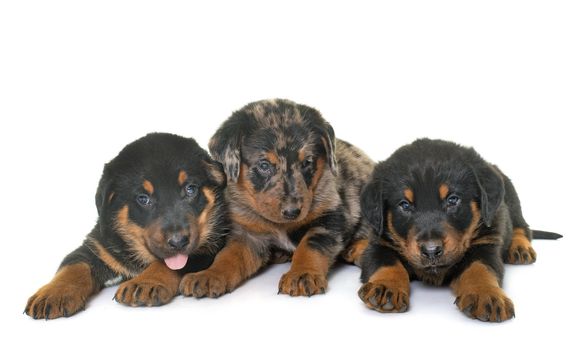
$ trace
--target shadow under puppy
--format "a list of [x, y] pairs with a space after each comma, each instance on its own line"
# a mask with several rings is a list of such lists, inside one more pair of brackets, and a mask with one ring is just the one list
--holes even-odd
[[70, 316], [83, 309], [88, 298], [103, 288], [128, 280], [120, 285], [114, 298], [119, 302], [131, 306], [158, 306], [169, 302], [177, 293], [181, 276], [185, 272], [202, 270], [210, 265], [217, 251], [224, 246], [228, 225], [224, 199], [225, 177], [219, 163], [214, 162], [206, 152], [192, 139], [169, 134], [153, 133], [141, 138], [126, 146], [112, 161], [105, 165], [95, 199], [99, 217], [98, 221], [81, 246], [65, 257], [52, 281], [38, 290], [28, 301], [25, 313], [36, 319], [51, 319]]
[[375, 232], [362, 258], [362, 286], [358, 294], [369, 308], [382, 312], [405, 312], [409, 303], [409, 281], [414, 278], [433, 285], [449, 284], [456, 296], [456, 304], [467, 316], [485, 321], [503, 321], [514, 317], [514, 305], [501, 288], [505, 262], [513, 264], [527, 264], [535, 262], [536, 254], [530, 242], [533, 237], [555, 239], [561, 235], [540, 231], [531, 231], [523, 217], [518, 196], [510, 180], [496, 167], [486, 162], [473, 149], [438, 140], [421, 139], [399, 149], [389, 158], [376, 166], [371, 181], [364, 190], [361, 200], [363, 214], [375, 227]]
[[180, 290], [183, 295], [199, 297], [209, 296], [216, 297], [231, 291], [271, 261], [287, 261], [292, 254], [291, 268], [280, 280], [279, 293], [295, 296], [309, 296], [325, 292], [329, 268], [344, 249], [343, 257], [350, 262], [356, 262], [367, 243], [366, 239], [372, 228], [360, 217], [359, 194], [373, 168], [374, 162], [352, 145], [335, 138], [333, 129], [315, 109], [286, 100], [265, 100], [252, 103], [235, 112], [218, 130], [210, 141], [209, 146], [212, 157], [222, 163], [228, 178], [227, 194], [232, 230], [225, 249], [220, 252], [208, 270], [186, 275], [182, 280]]

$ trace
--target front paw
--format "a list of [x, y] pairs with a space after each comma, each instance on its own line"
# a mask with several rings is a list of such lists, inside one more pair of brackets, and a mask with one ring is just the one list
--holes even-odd
[[349, 263], [354, 264], [357, 266], [361, 266], [361, 258], [365, 249], [367, 248], [368, 244], [368, 240], [362, 239], [354, 242], [341, 253], [341, 258], [345, 261]]
[[192, 296], [197, 298], [208, 297], [216, 298], [232, 291], [233, 287], [228, 282], [226, 277], [208, 270], [198, 271], [200, 272], [186, 274], [181, 281], [179, 289], [181, 294], [185, 296]]
[[117, 302], [130, 306], [159, 306], [169, 303], [177, 293], [176, 289], [171, 288], [156, 280], [140, 280], [132, 279], [125, 282], [120, 285], [114, 297]]
[[388, 312], [399, 313], [404, 312], [408, 309], [409, 303], [409, 294], [408, 290], [394, 286], [389, 283], [385, 283], [382, 281], [372, 281], [364, 284], [358, 292], [358, 295], [368, 308], [381, 312], [388, 313]]
[[480, 291], [470, 292], [462, 294], [457, 296], [455, 303], [460, 310], [465, 313], [468, 317], [481, 320], [481, 321], [498, 322], [504, 321], [515, 317], [513, 302], [506, 296], [501, 288], [495, 287], [490, 287]]
[[509, 249], [507, 258], [506, 262], [510, 264], [533, 264], [536, 260], [536, 254], [535, 250], [531, 246], [530, 242], [526, 241], [526, 243], [522, 244], [512, 244]]
[[324, 294], [327, 287], [327, 279], [325, 275], [317, 273], [289, 271], [282, 276], [279, 285], [279, 294], [287, 294], [291, 296], [311, 296], [317, 294]]
[[68, 317], [84, 309], [86, 304], [86, 294], [84, 290], [77, 287], [57, 284], [48, 284], [42, 288], [29, 299], [24, 312], [35, 319], [53, 319], [61, 317]]

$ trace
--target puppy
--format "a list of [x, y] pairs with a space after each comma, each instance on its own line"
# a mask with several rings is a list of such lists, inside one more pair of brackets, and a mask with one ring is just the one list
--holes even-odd
[[167, 304], [177, 293], [182, 272], [202, 270], [210, 265], [216, 252], [224, 246], [228, 225], [224, 201], [225, 177], [221, 168], [194, 140], [170, 134], [154, 133], [146, 136], [126, 146], [112, 161], [105, 165], [95, 198], [99, 216], [98, 221], [81, 246], [65, 257], [52, 281], [40, 289], [28, 300], [25, 313], [36, 319], [51, 319], [70, 316], [83, 309], [88, 298], [105, 287], [123, 282], [114, 296], [117, 301], [130, 306], [155, 306]]
[[503, 321], [514, 317], [513, 303], [505, 294], [501, 287], [504, 270], [503, 263], [528, 264], [535, 262], [536, 254], [530, 243], [534, 232], [540, 238], [559, 238], [557, 234], [531, 230], [523, 218], [519, 200], [511, 181], [496, 167], [483, 160], [474, 150], [445, 141], [422, 139], [399, 149], [389, 158], [376, 166], [371, 181], [365, 188], [361, 196], [361, 207], [365, 216], [376, 229], [362, 258], [362, 286], [358, 294], [369, 308], [382, 312], [404, 312], [409, 304], [409, 281], [414, 278], [433, 285], [450, 285], [455, 295], [458, 308], [470, 317], [485, 321]]
[[266, 100], [252, 103], [235, 112], [219, 129], [209, 142], [211, 156], [222, 163], [228, 179], [227, 193], [232, 229], [228, 242], [208, 270], [186, 275], [181, 282], [180, 291], [183, 295], [199, 297], [209, 296], [216, 297], [231, 291], [270, 261], [287, 261], [292, 254], [291, 268], [280, 280], [279, 293], [295, 296], [308, 296], [326, 292], [328, 269], [341, 253], [348, 262], [358, 262], [371, 227], [360, 217], [359, 194], [373, 168], [373, 162], [362, 152], [350, 144], [335, 138], [333, 129], [315, 109], [286, 100]]

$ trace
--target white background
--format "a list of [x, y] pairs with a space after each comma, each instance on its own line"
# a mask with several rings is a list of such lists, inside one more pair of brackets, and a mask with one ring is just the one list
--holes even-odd
[[[491, 348], [578, 347], [577, 323], [582, 332], [583, 221], [583, 127], [578, 124], [585, 114], [585, 13], [582, 1], [336, 1], [331, 3], [258, 1], [39, 1], [18, 0], [0, 3], [0, 149], [1, 281], [0, 295], [1, 347], [36, 348], [231, 348], [397, 348]], [[450, 289], [412, 284], [411, 307], [406, 314], [380, 314], [366, 309], [357, 296], [359, 269], [341, 265], [331, 274], [328, 294], [308, 299], [276, 295], [278, 280], [288, 265], [273, 266], [231, 294], [216, 300], [177, 299], [170, 305], [152, 309], [132, 309], [111, 301], [116, 288], [106, 289], [90, 302], [86, 311], [67, 319], [36, 321], [22, 314], [27, 298], [51, 278], [62, 258], [79, 245], [97, 217], [93, 196], [103, 167], [124, 145], [150, 131], [166, 131], [194, 137], [204, 146], [222, 120], [249, 101], [277, 96], [317, 107], [333, 125], [338, 136], [359, 146], [377, 160], [385, 159], [394, 149], [419, 137], [443, 138], [474, 146], [486, 159], [499, 165], [513, 180], [523, 202], [525, 216], [532, 227], [561, 232], [564, 240], [534, 242], [539, 258], [534, 266], [508, 267], [504, 288], [515, 303], [516, 319], [496, 326], [468, 319], [456, 309]]]

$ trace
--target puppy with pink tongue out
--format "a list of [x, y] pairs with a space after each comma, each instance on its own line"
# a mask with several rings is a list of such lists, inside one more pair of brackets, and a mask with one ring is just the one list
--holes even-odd
[[[35, 319], [51, 319], [70, 316], [84, 309], [88, 299], [103, 288], [121, 283], [114, 297], [116, 301], [129, 306], [157, 306], [169, 303], [178, 292], [180, 280], [183, 274], [206, 269], [212, 262], [216, 254], [224, 245], [229, 226], [224, 196], [226, 181], [221, 165], [213, 160], [193, 139], [162, 133], [153, 133], [145, 136], [127, 145], [112, 161], [105, 165], [95, 198], [99, 216], [98, 221], [81, 246], [66, 256], [51, 282], [42, 287], [29, 299], [24, 312]], [[66, 228], [55, 228], [55, 232], [67, 232]]]

